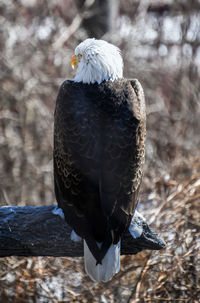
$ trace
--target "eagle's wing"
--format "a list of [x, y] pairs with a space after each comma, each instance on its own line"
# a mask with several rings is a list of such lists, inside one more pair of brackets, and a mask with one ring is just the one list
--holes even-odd
[[89, 241], [102, 241], [108, 233], [112, 235], [112, 242], [117, 243], [129, 224], [137, 203], [137, 197], [142, 175], [142, 168], [144, 160], [145, 120], [145, 102], [142, 88], [137, 80], [118, 80], [113, 82], [108, 81], [99, 85], [88, 85], [66, 80], [61, 87], [57, 98], [55, 114], [54, 133], [54, 169], [55, 191], [58, 204], [63, 210], [67, 221], [79, 235], [86, 239], [94, 256], [98, 254], [98, 249], [94, 243], [90, 245]]
[[[106, 231], [106, 219], [103, 215], [101, 209], [98, 184], [100, 148], [99, 131], [100, 127], [98, 113], [98, 109], [94, 108], [90, 103], [95, 97], [96, 91], [93, 86], [85, 85], [71, 81], [65, 81], [60, 88], [56, 103], [54, 119], [54, 174], [55, 192], [58, 206], [62, 208], [64, 212], [66, 221], [71, 225], [77, 234], [86, 240], [94, 256], [98, 259], [99, 250], [96, 244], [95, 238], [101, 240]], [[89, 97], [85, 96], [89, 93]]]
[[89, 115], [91, 119], [90, 109], [81, 102], [82, 94], [78, 94], [80, 89], [76, 83], [66, 80], [61, 87], [57, 99], [54, 117], [54, 174], [56, 198], [60, 207], [65, 208], [65, 205], [74, 207], [75, 214], [81, 217], [84, 215], [86, 206], [83, 197], [84, 191], [90, 190], [89, 185], [86, 181], [86, 175], [89, 174], [93, 167], [92, 163], [89, 165], [89, 158], [87, 158], [87, 154], [92, 153], [93, 139], [87, 126], [87, 120]]
[[145, 149], [146, 123], [146, 117], [145, 100], [143, 90], [138, 80], [134, 79], [126, 82], [126, 87], [122, 93], [126, 94], [124, 101], [120, 105], [111, 119], [107, 121], [107, 123], [104, 135], [104, 146], [105, 146], [101, 170], [100, 189], [102, 207], [105, 213], [109, 218], [109, 228], [112, 232], [113, 242], [117, 243], [122, 235], [130, 224], [131, 217], [133, 216], [138, 200], [138, 193], [142, 177]]

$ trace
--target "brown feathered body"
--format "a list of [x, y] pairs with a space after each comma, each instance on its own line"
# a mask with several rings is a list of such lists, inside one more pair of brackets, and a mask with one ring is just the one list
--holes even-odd
[[[137, 205], [139, 188], [141, 182], [144, 157], [146, 126], [146, 119], [144, 95], [140, 83], [136, 80], [119, 79], [114, 81], [105, 81], [100, 84], [90, 84], [76, 83], [67, 79], [61, 86], [56, 103], [54, 133], [54, 173], [56, 198], [59, 206], [63, 209], [66, 221], [80, 237], [84, 238], [97, 263], [101, 262], [112, 242], [116, 244], [127, 230]], [[96, 242], [103, 243], [100, 249]]]

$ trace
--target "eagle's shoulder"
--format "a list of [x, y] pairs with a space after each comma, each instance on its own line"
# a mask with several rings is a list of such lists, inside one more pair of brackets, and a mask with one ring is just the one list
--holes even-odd
[[64, 80], [64, 81], [61, 85], [59, 89], [58, 94], [56, 100], [55, 115], [56, 113], [59, 105], [62, 104], [63, 100], [64, 100], [63, 98], [64, 96], [71, 86], [71, 81], [69, 80]]
[[139, 110], [141, 118], [146, 119], [146, 108], [144, 92], [142, 86], [138, 80], [136, 79], [130, 79], [129, 81], [137, 97], [137, 101], [139, 106]]
[[138, 121], [142, 121], [146, 120], [146, 113], [145, 98], [142, 86], [138, 80], [136, 79], [129, 79], [123, 78], [121, 79], [117, 79], [114, 81], [106, 81], [106, 82], [102, 84], [102, 88], [107, 95], [113, 97], [114, 102], [119, 105], [122, 104], [126, 104], [133, 115]]
[[68, 79], [64, 80], [59, 89], [57, 100], [58, 102], [59, 97], [60, 97], [66, 94], [73, 86], [74, 82], [71, 80], [66, 80]]

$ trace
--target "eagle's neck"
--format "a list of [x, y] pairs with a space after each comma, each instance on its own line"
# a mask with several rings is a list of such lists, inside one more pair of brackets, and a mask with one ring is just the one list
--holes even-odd
[[100, 55], [98, 55], [98, 56], [94, 58], [90, 58], [90, 60], [81, 60], [78, 65], [78, 68], [77, 73], [73, 81], [78, 82], [88, 83], [88, 84], [97, 82], [99, 84], [106, 80], [109, 80], [114, 81], [115, 79], [122, 78], [123, 76], [123, 62], [121, 56], [115, 57], [110, 56], [109, 59], [104, 57]]

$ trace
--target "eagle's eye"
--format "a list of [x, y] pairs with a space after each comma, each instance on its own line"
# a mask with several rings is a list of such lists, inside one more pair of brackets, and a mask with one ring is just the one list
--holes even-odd
[[78, 60], [81, 60], [82, 56], [83, 55], [79, 53], [77, 56]]

